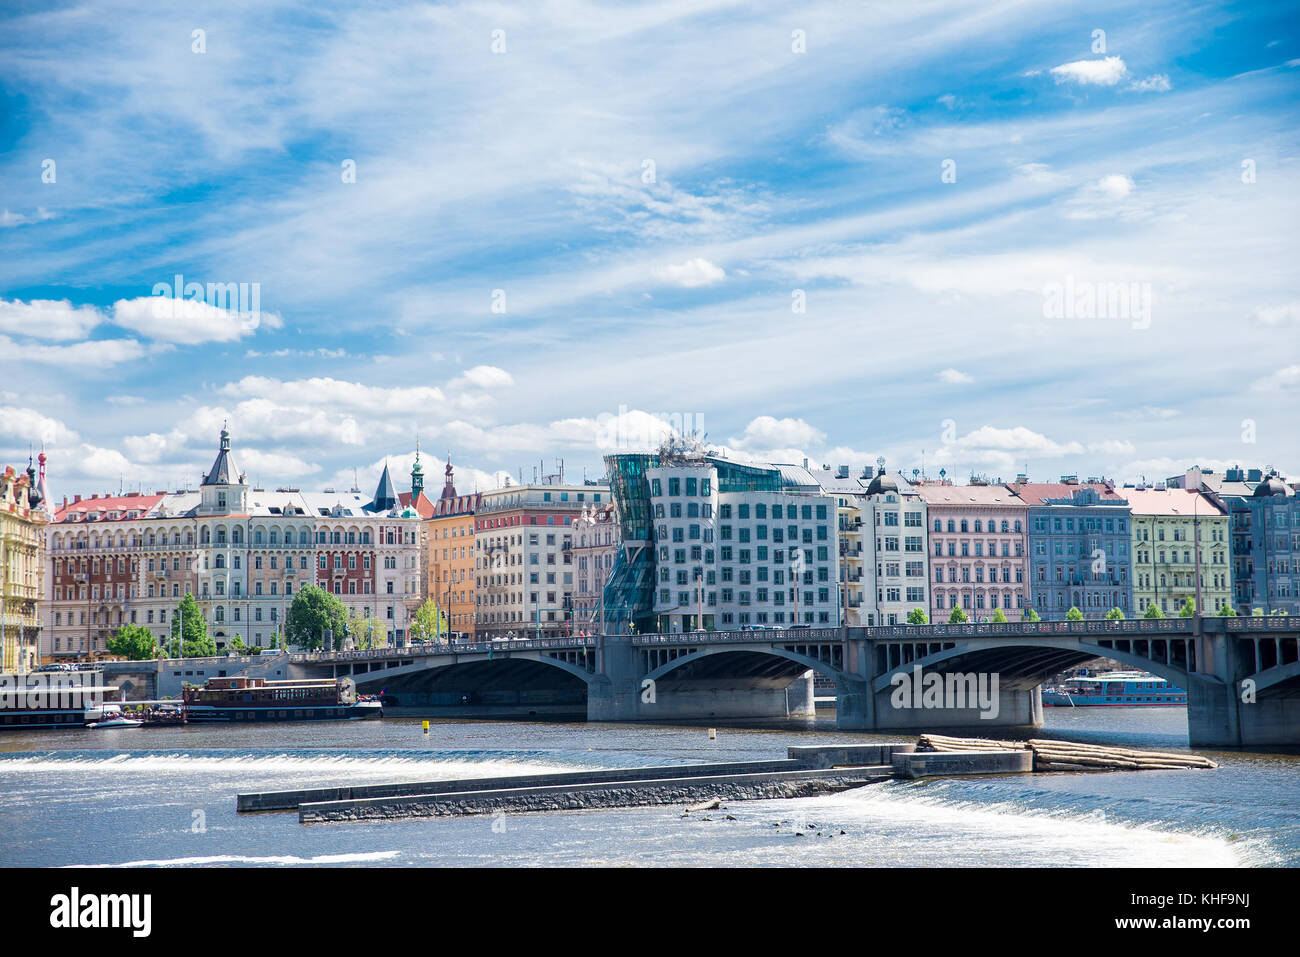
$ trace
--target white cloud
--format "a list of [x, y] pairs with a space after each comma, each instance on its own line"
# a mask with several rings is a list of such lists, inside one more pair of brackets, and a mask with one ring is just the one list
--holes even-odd
[[460, 376], [448, 383], [448, 388], [463, 388], [470, 387], [487, 390], [504, 388], [514, 385], [514, 380], [510, 373], [498, 367], [486, 365], [480, 365], [463, 372]]
[[738, 448], [759, 452], [794, 451], [791, 447], [808, 445], [819, 446], [825, 441], [825, 434], [802, 419], [790, 418], [779, 419], [769, 416], [761, 416], [754, 419], [748, 424], [742, 437], [729, 439], [730, 444]]
[[33, 215], [10, 212], [7, 208], [0, 212], [0, 228], [7, 227], [15, 227], [44, 221], [54, 218], [54, 214], [49, 212], [43, 207], [38, 207], [37, 212]]
[[237, 458], [238, 465], [249, 477], [250, 482], [277, 481], [284, 479], [294, 479], [314, 474], [320, 471], [320, 466], [305, 461], [295, 456], [277, 452], [267, 453], [254, 448], [246, 448], [241, 450]]
[[148, 350], [139, 341], [128, 339], [85, 341], [67, 345], [43, 345], [19, 343], [6, 336], [0, 335], [0, 351], [7, 359], [56, 365], [97, 367], [132, 361], [145, 356]]
[[427, 414], [438, 404], [444, 402], [444, 394], [439, 388], [424, 386], [402, 387], [373, 386], [326, 377], [317, 377], [300, 380], [283, 380], [259, 376], [246, 376], [237, 382], [229, 383], [219, 390], [221, 394], [234, 398], [255, 397], [286, 405], [315, 408], [330, 408], [374, 415], [399, 414]]
[[1168, 76], [1164, 74], [1154, 74], [1143, 79], [1132, 83], [1129, 88], [1138, 92], [1168, 92], [1171, 88], [1171, 84]]
[[55, 340], [81, 339], [104, 320], [103, 314], [93, 306], [75, 306], [67, 300], [32, 300], [28, 302], [17, 300], [8, 301], [0, 298], [0, 332], [36, 338]]
[[950, 368], [941, 371], [937, 373], [937, 377], [942, 381], [949, 384], [969, 384], [974, 382], [973, 377], [956, 369]]
[[20, 440], [55, 445], [74, 441], [78, 438], [77, 433], [67, 427], [60, 421], [44, 415], [32, 409], [5, 405], [0, 407], [0, 439]]
[[1054, 67], [1050, 71], [1057, 83], [1073, 82], [1085, 85], [1114, 86], [1127, 75], [1127, 68], [1120, 56], [1111, 56], [1103, 59], [1074, 61]]
[[1254, 318], [1265, 325], [1274, 326], [1289, 324], [1300, 322], [1300, 301], [1291, 301], [1280, 305], [1257, 308], [1254, 313]]
[[657, 268], [653, 274], [662, 281], [687, 288], [693, 288], [712, 284], [721, 281], [725, 276], [725, 271], [720, 267], [702, 258], [697, 257], [679, 265], [668, 265]]
[[[231, 342], [252, 334], [260, 327], [279, 328], [283, 322], [277, 314], [252, 308], [241, 311], [218, 307], [202, 301], [161, 296], [148, 296], [114, 302], [112, 321], [117, 325], [154, 340], [190, 345], [212, 342]], [[251, 299], [238, 305], [252, 305]]]
[[1261, 391], [1287, 391], [1300, 388], [1300, 363], [1282, 368], [1273, 373], [1258, 380], [1254, 389]]
[[1120, 174], [1113, 174], [1102, 177], [1095, 186], [1101, 193], [1109, 197], [1117, 199], [1124, 198], [1131, 194], [1134, 188], [1134, 182], [1130, 177]]
[[1113, 456], [1134, 454], [1136, 450], [1132, 442], [1125, 440], [1107, 440], [1101, 442], [1089, 443], [1087, 448], [1090, 453]]

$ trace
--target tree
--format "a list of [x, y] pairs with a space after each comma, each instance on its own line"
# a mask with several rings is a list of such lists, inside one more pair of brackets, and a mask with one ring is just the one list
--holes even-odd
[[348, 609], [347, 634], [352, 640], [356, 649], [364, 650], [376, 647], [387, 642], [388, 630], [387, 625], [380, 619], [367, 616], [359, 612], [354, 608]]
[[411, 638], [427, 641], [435, 640], [440, 635], [444, 636], [448, 633], [447, 617], [441, 610], [438, 604], [434, 599], [430, 598], [420, 605], [415, 614], [410, 630]]
[[308, 650], [317, 650], [323, 646], [323, 630], [331, 630], [336, 641], [341, 642], [347, 631], [347, 611], [342, 601], [336, 596], [314, 585], [306, 585], [297, 592], [286, 616], [285, 627], [285, 636], [289, 644]]
[[967, 623], [968, 617], [964, 611], [958, 606], [954, 606], [951, 612], [948, 623], [952, 624]]
[[133, 624], [125, 624], [107, 641], [107, 650], [113, 654], [122, 656], [133, 661], [155, 659], [158, 655], [158, 648], [156, 640], [152, 632], [141, 626]]
[[994, 623], [1007, 623], [1008, 620], [1002, 608], [1000, 606], [994, 610], [991, 620]]
[[1187, 597], [1181, 607], [1178, 614], [1180, 618], [1195, 618], [1196, 610], [1195, 600], [1191, 597]]
[[216, 654], [215, 643], [208, 633], [207, 625], [197, 601], [192, 594], [187, 592], [179, 604], [176, 614], [181, 617], [180, 639], [182, 657], [210, 657]]
[[1147, 619], [1163, 619], [1165, 616], [1161, 610], [1155, 602], [1151, 602], [1147, 607], [1143, 617]]
[[1066, 615], [1066, 620], [1071, 621], [1080, 621], [1084, 620], [1084, 614], [1076, 607], [1072, 606], [1068, 611]]
[[1228, 604], [1226, 604], [1220, 608], [1217, 614], [1221, 617], [1234, 617], [1238, 613]]
[[1022, 621], [1027, 622], [1037, 622], [1041, 621], [1041, 617], [1033, 607], [1026, 607], [1022, 615]]
[[909, 614], [907, 618], [907, 623], [922, 625], [928, 623], [928, 616], [924, 609], [918, 608], [914, 608]]
[[1109, 610], [1105, 616], [1105, 620], [1122, 620], [1126, 617], [1122, 610], [1118, 607], [1114, 607]]

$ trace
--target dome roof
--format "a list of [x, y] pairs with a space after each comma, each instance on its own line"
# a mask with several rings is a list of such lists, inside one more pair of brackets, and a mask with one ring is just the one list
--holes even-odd
[[899, 490], [897, 482], [894, 478], [882, 470], [873, 479], [869, 485], [867, 491], [867, 495], [873, 495], [891, 492], [896, 494]]
[[1258, 484], [1254, 490], [1253, 496], [1257, 497], [1278, 495], [1285, 496], [1289, 493], [1287, 487], [1277, 475], [1270, 475]]

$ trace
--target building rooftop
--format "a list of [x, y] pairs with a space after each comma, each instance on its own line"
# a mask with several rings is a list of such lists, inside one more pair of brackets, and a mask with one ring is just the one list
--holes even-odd
[[1124, 488], [1123, 497], [1128, 500], [1134, 515], [1175, 516], [1191, 517], [1198, 516], [1211, 517], [1225, 515], [1225, 511], [1220, 508], [1202, 492], [1184, 489], [1142, 489]]
[[1028, 505], [1046, 505], [1073, 498], [1075, 493], [1081, 490], [1089, 489], [1096, 493], [1097, 498], [1109, 502], [1125, 502], [1124, 496], [1118, 494], [1108, 485], [1097, 483], [1023, 483], [1011, 488]]
[[1000, 485], [967, 485], [963, 486], [951, 485], [923, 484], [915, 487], [916, 493], [930, 505], [949, 505], [953, 506], [968, 505], [1027, 507], [1027, 502], [1006, 486]]

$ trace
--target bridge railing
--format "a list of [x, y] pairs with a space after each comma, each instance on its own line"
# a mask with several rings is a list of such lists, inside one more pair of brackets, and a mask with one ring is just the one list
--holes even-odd
[[1140, 636], [1152, 634], [1169, 635], [1191, 635], [1194, 627], [1191, 619], [1131, 619], [1124, 620], [1044, 621], [1037, 622], [977, 623], [921, 625], [879, 626], [853, 629], [869, 639], [914, 638], [993, 637], [1049, 635], [1087, 635], [1106, 634]]
[[547, 639], [518, 639], [475, 642], [437, 643], [427, 643], [396, 648], [383, 648], [347, 651], [320, 651], [290, 654], [290, 659], [295, 663], [349, 661], [383, 659], [420, 658], [453, 654], [471, 654], [505, 650], [516, 651], [541, 650], [578, 650], [594, 647], [597, 639], [593, 636]]
[[837, 641], [843, 639], [842, 629], [826, 628], [822, 629], [764, 629], [671, 633], [662, 634], [650, 633], [630, 636], [632, 646], [646, 646], [664, 644], [678, 644], [702, 641], [711, 643], [720, 642], [753, 642], [776, 641], [806, 642]]

